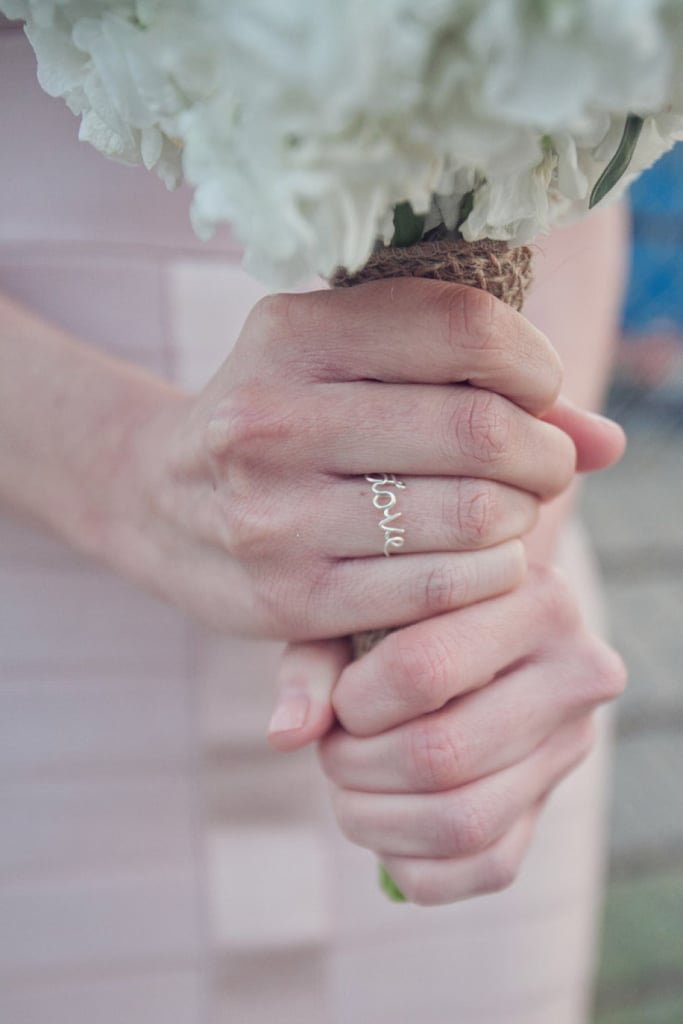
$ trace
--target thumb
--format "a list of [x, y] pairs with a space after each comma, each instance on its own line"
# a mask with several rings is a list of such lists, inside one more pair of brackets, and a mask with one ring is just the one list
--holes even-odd
[[350, 644], [346, 639], [289, 644], [284, 651], [277, 677], [275, 706], [269, 726], [268, 739], [273, 748], [282, 752], [298, 749], [320, 738], [328, 732], [335, 720], [332, 704], [332, 691], [344, 668], [351, 658]]
[[559, 399], [556, 403], [542, 418], [545, 422], [550, 423], [567, 433], [574, 443], [577, 451], [577, 471], [586, 472], [604, 469], [616, 463], [624, 453], [626, 442], [624, 431], [617, 423], [600, 415], [582, 410], [565, 399]]

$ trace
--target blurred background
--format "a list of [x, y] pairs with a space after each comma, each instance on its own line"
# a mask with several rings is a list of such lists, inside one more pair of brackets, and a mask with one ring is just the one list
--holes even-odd
[[617, 713], [617, 742], [611, 822], [610, 876], [595, 1024], [682, 1024], [683, 1012], [683, 147], [682, 143], [632, 187], [632, 252], [630, 282], [624, 309], [618, 362], [607, 411], [625, 427], [629, 437], [628, 451], [620, 465], [588, 482], [584, 501], [585, 518], [597, 548], [604, 578], [613, 641], [629, 666], [629, 685]]

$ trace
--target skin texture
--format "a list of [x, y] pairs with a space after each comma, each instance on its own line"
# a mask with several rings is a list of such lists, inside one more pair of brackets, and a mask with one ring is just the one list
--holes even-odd
[[[499, 889], [499, 871], [505, 881], [513, 881], [519, 862], [505, 860], [505, 853], [521, 855], [538, 807], [553, 787], [592, 749], [592, 711], [621, 694], [625, 672], [618, 656], [582, 626], [578, 606], [563, 580], [551, 570], [534, 568], [516, 591], [394, 634], [363, 660], [347, 668], [335, 690], [334, 707], [339, 724], [319, 746], [322, 766], [335, 785], [335, 808], [341, 828], [349, 838], [376, 851], [407, 898], [419, 903], [439, 903], [486, 890], [482, 878]], [[376, 678], [386, 681], [380, 693]]]
[[[409, 901], [429, 906], [503, 889], [515, 880], [548, 793], [592, 750], [594, 709], [622, 693], [626, 675], [621, 658], [583, 624], [578, 597], [551, 564], [558, 536], [574, 506], [576, 484], [543, 506], [536, 526], [525, 539], [530, 568], [523, 582], [511, 592], [426, 620], [391, 634], [359, 662], [349, 663], [349, 649], [342, 641], [291, 645], [283, 657], [270, 739], [276, 750], [292, 750], [318, 738], [321, 764], [331, 783], [338, 823], [350, 840], [375, 851]], [[614, 207], [551, 240], [528, 313], [551, 334], [566, 367], [563, 393], [588, 408], [599, 403], [605, 384], [622, 281], [625, 246], [623, 211]], [[620, 455], [620, 441], [605, 434], [592, 451], [596, 466]], [[581, 435], [583, 426], [571, 434], [584, 456], [598, 436]], [[556, 404], [553, 422], [568, 429], [573, 412]]]
[[[519, 537], [534, 526], [540, 504], [567, 489], [577, 462], [587, 467], [609, 463], [623, 442], [618, 428], [564, 407], [537, 418], [553, 406], [561, 381], [560, 361], [545, 337], [520, 316], [482, 293], [435, 282], [406, 280], [368, 285], [347, 291], [273, 297], [257, 304], [227, 362], [202, 392], [192, 397], [137, 369], [102, 356], [7, 301], [2, 309], [0, 460], [0, 497], [130, 578], [212, 626], [270, 638], [309, 640], [370, 628], [412, 623], [508, 590], [522, 580], [526, 561]], [[385, 465], [411, 481], [404, 506], [410, 546], [399, 558], [382, 558], [376, 523], [367, 515], [365, 475]], [[553, 416], [562, 418], [565, 431], [550, 423]]]
[[[558, 580], [533, 583], [520, 537], [536, 524], [546, 531], [534, 558], [563, 521], [575, 469], [596, 469], [614, 462], [624, 447], [620, 429], [557, 401], [562, 379], [561, 361], [545, 336], [524, 318], [479, 292], [431, 281], [376, 282], [345, 292], [273, 297], [256, 306], [227, 362], [201, 393], [191, 396], [135, 367], [109, 359], [4, 298], [0, 303], [0, 501], [46, 527], [73, 545], [215, 628], [295, 641], [284, 659], [272, 740], [279, 749], [291, 749], [327, 734], [320, 753], [334, 786], [339, 822], [352, 839], [380, 852], [412, 899], [435, 902], [473, 894], [500, 877], [483, 858], [495, 847], [509, 877], [545, 794], [588, 750], [591, 709], [620, 690], [623, 672], [604, 646], [579, 634], [571, 596], [557, 597]], [[413, 726], [423, 738], [440, 711], [472, 691], [491, 701], [480, 713], [505, 760], [502, 766], [472, 752], [442, 790], [424, 792], [424, 779], [405, 775], [403, 739], [389, 745], [386, 778], [377, 777], [371, 755], [355, 752], [387, 731]], [[522, 724], [544, 680], [530, 667], [540, 660], [554, 673], [570, 646], [581, 654], [572, 676], [585, 696], [542, 717], [534, 751], [508, 737], [501, 679], [515, 684]], [[410, 546], [397, 557], [384, 559], [363, 476], [387, 468], [408, 481], [401, 498]], [[406, 624], [362, 666], [349, 667], [347, 644], [329, 637], [362, 629]], [[533, 586], [544, 587], [542, 604], [559, 610], [542, 637], [525, 635], [525, 597]], [[471, 635], [488, 639], [472, 648], [470, 675], [458, 676], [446, 656], [461, 634], [458, 615], [469, 616]], [[499, 648], [489, 644], [485, 615], [493, 616], [503, 637]], [[506, 637], [520, 634], [515, 667]], [[585, 357], [583, 375], [591, 377], [595, 365]]]

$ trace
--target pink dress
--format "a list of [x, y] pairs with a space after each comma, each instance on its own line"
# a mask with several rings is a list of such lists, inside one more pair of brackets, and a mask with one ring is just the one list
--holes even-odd
[[[286, 757], [272, 753], [264, 740], [278, 647], [211, 633], [31, 527], [5, 516], [0, 522], [0, 1016], [2, 1024], [323, 1024], [581, 1024], [593, 961], [594, 910], [601, 873], [603, 747], [554, 794], [518, 883], [502, 894], [434, 910], [389, 904], [377, 890], [374, 857], [339, 838], [312, 752]], [[21, 32], [0, 31], [0, 288], [96, 345], [197, 389], [223, 360], [260, 288], [242, 271], [229, 236], [209, 245], [198, 243], [187, 223], [188, 193], [169, 194], [154, 176], [108, 162], [77, 139], [77, 122], [61, 103], [45, 97], [36, 84], [34, 57]], [[573, 574], [586, 571], [580, 547], [568, 539]]]

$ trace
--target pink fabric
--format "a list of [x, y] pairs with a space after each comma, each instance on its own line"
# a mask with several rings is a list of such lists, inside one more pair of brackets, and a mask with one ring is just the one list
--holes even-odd
[[[210, 633], [23, 524], [4, 518], [0, 524], [0, 1020], [9, 1024], [103, 1024], [201, 1024], [217, 1022], [304, 1024], [580, 1024], [592, 962], [595, 895], [600, 881], [603, 748], [555, 794], [518, 884], [504, 894], [437, 910], [391, 906], [377, 891], [373, 857], [339, 839], [311, 753], [282, 757], [270, 752], [264, 740], [277, 648]], [[171, 196], [152, 175], [111, 164], [77, 140], [77, 122], [62, 105], [39, 92], [31, 53], [19, 31], [0, 35], [0, 287], [93, 343], [196, 388], [220, 365], [261, 289], [240, 270], [228, 232], [209, 246], [198, 243], [189, 228], [186, 191]], [[581, 547], [570, 537], [565, 561], [575, 574], [587, 571]]]

